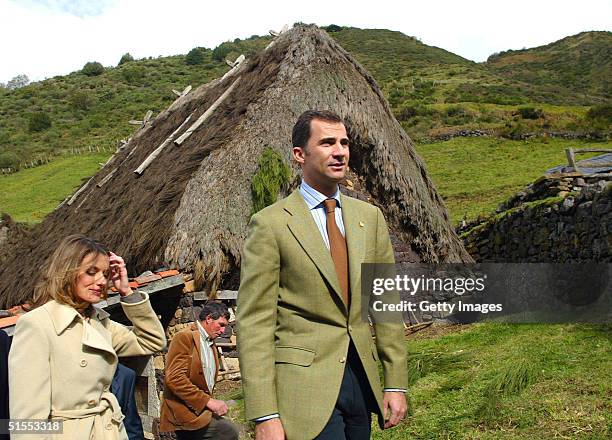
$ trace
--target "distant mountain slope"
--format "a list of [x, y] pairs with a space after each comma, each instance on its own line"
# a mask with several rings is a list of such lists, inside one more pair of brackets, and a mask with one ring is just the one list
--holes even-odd
[[[395, 31], [329, 26], [327, 31], [374, 76], [396, 115], [410, 135], [416, 139], [434, 137], [445, 130], [474, 129], [498, 130], [501, 126], [512, 132], [516, 125], [514, 113], [520, 105], [547, 104], [584, 106], [604, 101], [609, 94], [609, 79], [603, 74], [610, 69], [610, 33], [585, 33], [593, 43], [569, 44], [575, 36], [550, 45], [558, 56], [547, 55], [552, 61], [541, 64], [543, 69], [552, 69], [554, 59], [565, 60], [562, 50], [583, 54], [580, 66], [592, 66], [586, 78], [590, 91], [586, 95], [573, 81], [561, 88], [557, 79], [564, 70], [560, 66], [558, 75], [539, 74], [537, 64], [528, 64], [525, 69], [539, 80], [535, 81], [523, 76], [510, 55], [516, 52], [500, 54], [487, 63], [475, 63], [442, 49], [426, 45], [416, 39]], [[115, 67], [107, 67], [99, 76], [86, 76], [82, 71], [56, 77], [15, 90], [0, 89], [0, 168], [17, 167], [27, 161], [52, 157], [74, 149], [96, 146], [114, 150], [119, 139], [130, 136], [135, 127], [127, 123], [131, 119], [141, 119], [148, 110], [158, 113], [175, 99], [171, 89], [182, 90], [186, 85], [198, 86], [220, 76], [229, 69], [224, 59], [234, 60], [241, 53], [249, 56], [267, 45], [271, 37], [253, 36], [243, 40], [238, 39], [222, 44], [213, 50], [201, 48], [201, 64], [188, 64], [185, 55], [134, 60]], [[524, 130], [531, 131], [569, 127], [581, 127], [584, 110], [556, 109], [552, 118], [539, 118], [528, 127], [520, 120]], [[599, 55], [593, 55], [592, 46], [599, 48]], [[597, 66], [598, 58], [604, 67]]]
[[446, 69], [452, 67], [461, 67], [474, 66], [475, 63], [438, 47], [429, 46], [422, 43], [415, 37], [407, 36], [401, 32], [382, 29], [370, 29], [344, 28], [340, 31], [330, 32], [331, 36], [362, 63], [378, 81], [384, 82], [395, 79], [399, 76], [414, 75], [416, 71], [434, 66], [442, 66]]
[[549, 44], [544, 46], [520, 50], [511, 50], [492, 55], [487, 61], [486, 65], [493, 71], [507, 78], [520, 81], [541, 87], [546, 90], [572, 90], [592, 103], [609, 101], [612, 97], [612, 32], [598, 31], [580, 33]]

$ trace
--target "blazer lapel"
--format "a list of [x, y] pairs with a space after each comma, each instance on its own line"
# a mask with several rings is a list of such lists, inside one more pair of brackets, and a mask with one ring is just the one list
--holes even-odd
[[351, 299], [351, 304], [355, 303], [354, 299], [362, 293], [357, 290], [360, 285], [361, 267], [365, 253], [365, 226], [359, 215], [359, 211], [355, 203], [348, 197], [341, 195], [342, 211], [342, 216], [345, 229], [345, 235], [348, 251], [349, 273], [349, 279]]
[[342, 303], [342, 295], [341, 290], [331, 255], [325, 244], [310, 212], [298, 189], [286, 198], [288, 199], [284, 209], [292, 215], [288, 222], [288, 226], [291, 232], [304, 250], [319, 270]]
[[195, 322], [191, 327], [191, 331], [194, 345], [196, 349], [198, 360], [197, 365], [199, 365], [200, 370], [202, 374], [197, 375], [196, 377], [202, 380], [201, 384], [206, 391], [210, 394], [210, 391], [208, 387], [204, 373], [204, 367], [201, 360], [202, 358], [201, 354], [200, 335], [199, 331]]

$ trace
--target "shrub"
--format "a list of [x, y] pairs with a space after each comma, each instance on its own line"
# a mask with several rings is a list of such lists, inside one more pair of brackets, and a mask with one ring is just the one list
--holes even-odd
[[418, 116], [422, 116], [429, 117], [434, 115], [437, 113], [435, 109], [431, 109], [425, 106], [421, 105], [410, 105], [403, 108], [400, 112], [397, 118], [401, 121], [406, 121], [410, 119], [414, 118]]
[[523, 119], [529, 119], [533, 120], [543, 118], [544, 114], [542, 110], [537, 108], [531, 107], [522, 107], [518, 109], [517, 114]]
[[75, 109], [80, 110], [86, 111], [90, 109], [94, 102], [93, 98], [88, 92], [80, 90], [81, 91], [76, 91], [71, 94], [69, 99], [71, 104]]
[[186, 55], [185, 60], [186, 64], [189, 65], [200, 65], [204, 63], [204, 55], [201, 49], [199, 48], [195, 48], [191, 50], [190, 50], [188, 54]]
[[121, 58], [118, 64], [119, 66], [125, 63], [129, 62], [134, 61], [134, 58], [132, 57], [130, 53], [125, 53]]
[[104, 72], [104, 68], [102, 64], [98, 62], [89, 62], [84, 65], [84, 66], [81, 72], [87, 76], [97, 76], [103, 73]]
[[48, 114], [44, 112], [35, 112], [29, 115], [28, 122], [28, 128], [30, 132], [38, 132], [43, 131], [51, 127], [52, 123], [50, 118]]
[[601, 104], [603, 105], [598, 105], [590, 108], [586, 114], [587, 119], [600, 121], [604, 122], [608, 122], [612, 123], [612, 104]]
[[20, 161], [19, 156], [13, 152], [8, 151], [6, 152], [0, 153], [0, 168], [17, 168], [17, 165], [18, 167]]
[[127, 83], [131, 85], [137, 85], [141, 84], [141, 83], [144, 78], [146, 73], [144, 67], [137, 65], [129, 65], [131, 66], [126, 66], [121, 69], [121, 74]]
[[467, 123], [471, 121], [473, 117], [472, 113], [465, 107], [458, 105], [448, 107], [444, 113], [443, 118], [444, 123], [448, 125], [462, 125]]

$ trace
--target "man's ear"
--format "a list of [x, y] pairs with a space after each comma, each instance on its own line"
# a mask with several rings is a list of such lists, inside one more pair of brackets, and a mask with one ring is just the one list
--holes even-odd
[[295, 161], [301, 164], [303, 164], [305, 159], [304, 160], [305, 153], [304, 149], [301, 147], [293, 147], [292, 152], [293, 152], [293, 156]]

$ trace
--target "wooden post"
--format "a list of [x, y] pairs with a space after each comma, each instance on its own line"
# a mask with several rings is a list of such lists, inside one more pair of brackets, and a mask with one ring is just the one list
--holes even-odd
[[135, 173], [141, 176], [144, 171], [153, 161], [161, 152], [165, 147], [171, 143], [174, 137], [188, 122], [191, 118], [193, 114], [193, 111], [179, 127], [175, 130], [164, 140], [162, 144], [155, 149], [142, 163], [134, 172]]
[[277, 37], [286, 32], [287, 32], [288, 28], [288, 26], [289, 25], [285, 24], [282, 29], [278, 32], [273, 31], [269, 31], [271, 35], [275, 37], [275, 39], [268, 44], [264, 50], [267, 50], [274, 46], [276, 40], [276, 36]]
[[81, 193], [87, 188], [91, 181], [92, 181], [93, 177], [92, 177], [71, 197], [67, 203], [69, 206], [72, 205], [80, 193]]
[[200, 125], [206, 121], [219, 106], [229, 95], [237, 85], [242, 77], [238, 77], [232, 84], [211, 106], [210, 108], [206, 110], [204, 114], [198, 118], [198, 120], [177, 139], [173, 142], [177, 145], [181, 145]]
[[574, 152], [572, 148], [567, 148], [565, 150], [569, 165], [574, 171], [577, 171], [577, 165], [576, 167]]
[[115, 168], [104, 177], [96, 186], [101, 188], [107, 181], [111, 179], [114, 174], [117, 170], [117, 168]]

